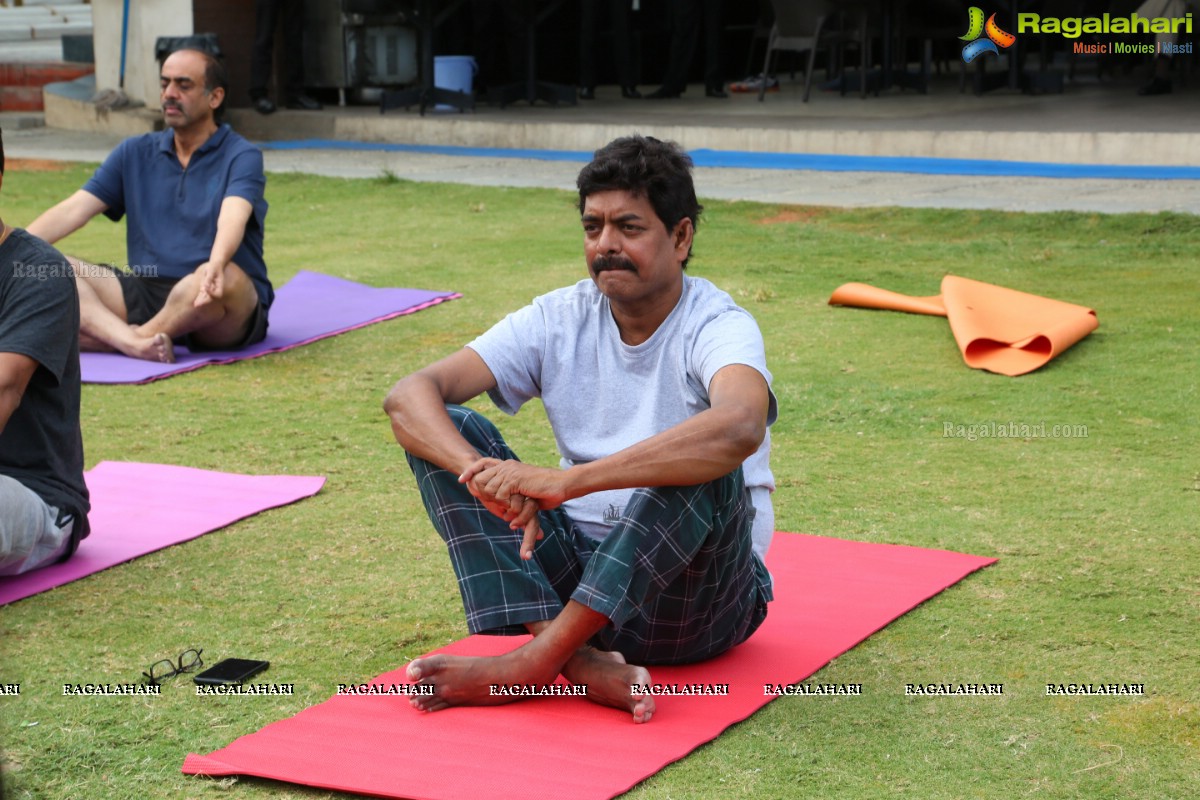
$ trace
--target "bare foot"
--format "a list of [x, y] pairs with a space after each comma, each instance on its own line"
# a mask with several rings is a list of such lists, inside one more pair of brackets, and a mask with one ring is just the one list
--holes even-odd
[[156, 361], [162, 363], [174, 363], [175, 355], [172, 341], [166, 334], [161, 332], [149, 337], [141, 336], [136, 326], [131, 326], [134, 336], [117, 347], [125, 355], [144, 360]]
[[585, 647], [577, 651], [563, 668], [563, 675], [573, 684], [587, 686], [587, 698], [594, 702], [630, 711], [635, 723], [649, 722], [655, 710], [655, 702], [651, 695], [634, 695], [630, 687], [648, 685], [652, 681], [649, 673], [645, 668], [626, 664], [623, 656], [617, 652], [602, 651], [591, 647]]
[[553, 682], [558, 674], [542, 675], [527, 668], [518, 650], [505, 655], [493, 657], [466, 657], [440, 654], [413, 660], [407, 667], [406, 674], [409, 679], [421, 684], [435, 686], [435, 694], [412, 696], [409, 701], [415, 708], [425, 711], [435, 711], [457, 705], [499, 705], [519, 699], [520, 695], [508, 694], [492, 694], [492, 687], [516, 684], [538, 686]]

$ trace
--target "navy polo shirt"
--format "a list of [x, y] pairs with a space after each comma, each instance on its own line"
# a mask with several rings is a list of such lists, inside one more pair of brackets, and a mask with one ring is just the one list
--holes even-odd
[[109, 156], [83, 188], [107, 205], [105, 215], [116, 222], [128, 213], [127, 236], [128, 268], [137, 275], [177, 279], [187, 276], [209, 258], [215, 237], [221, 202], [230, 195], [246, 199], [253, 208], [244, 237], [232, 260], [253, 280], [261, 302], [269, 308], [274, 298], [263, 255], [264, 221], [269, 206], [264, 198], [265, 181], [262, 153], [224, 123], [192, 156], [185, 170], [174, 151], [174, 131], [170, 129], [125, 139]]

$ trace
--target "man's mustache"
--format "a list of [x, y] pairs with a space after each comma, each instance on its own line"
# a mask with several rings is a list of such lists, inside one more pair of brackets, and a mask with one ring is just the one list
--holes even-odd
[[177, 110], [182, 110], [182, 105], [175, 101], [164, 101], [162, 104], [162, 110], [164, 111], [169, 108], [173, 108]]
[[597, 274], [610, 270], [622, 270], [636, 272], [636, 268], [633, 262], [629, 258], [622, 255], [599, 255], [593, 261], [593, 271]]

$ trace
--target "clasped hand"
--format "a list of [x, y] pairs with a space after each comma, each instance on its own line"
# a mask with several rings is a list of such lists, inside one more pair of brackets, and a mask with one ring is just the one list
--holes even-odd
[[559, 470], [537, 467], [514, 460], [501, 460], [493, 458], [481, 458], [467, 467], [459, 477], [459, 482], [465, 484], [472, 495], [481, 501], [489, 511], [509, 523], [511, 530], [524, 530], [520, 551], [521, 559], [532, 559], [534, 543], [542, 538], [537, 511], [558, 507], [567, 498], [563, 488], [563, 473]]

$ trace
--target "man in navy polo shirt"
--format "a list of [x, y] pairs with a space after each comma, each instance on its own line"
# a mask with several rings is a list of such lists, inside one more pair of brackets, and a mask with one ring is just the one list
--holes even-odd
[[82, 189], [38, 217], [26, 230], [53, 244], [101, 213], [116, 221], [127, 215], [128, 270], [118, 271], [68, 256], [76, 275], [81, 305], [80, 344], [83, 350], [117, 351], [133, 357], [168, 362], [174, 361], [174, 342], [184, 343], [190, 350], [237, 349], [263, 340], [274, 295], [262, 254], [266, 203], [263, 196], [265, 182], [261, 152], [218, 120], [228, 84], [223, 67], [210, 53], [184, 49], [168, 55], [161, 68], [161, 104], [167, 129], [122, 141]]

